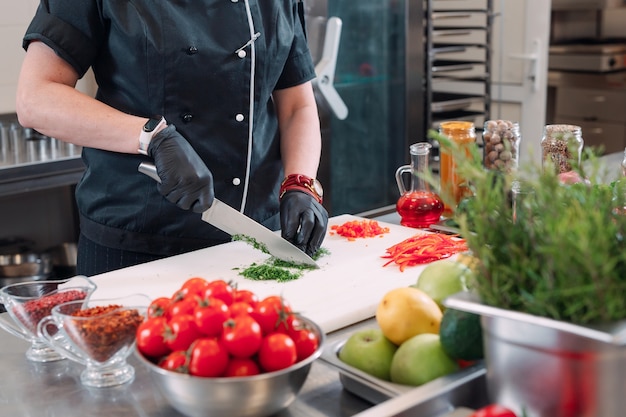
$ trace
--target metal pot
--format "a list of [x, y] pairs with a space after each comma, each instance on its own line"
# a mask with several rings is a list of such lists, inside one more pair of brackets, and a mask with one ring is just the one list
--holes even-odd
[[52, 271], [52, 260], [49, 254], [23, 253], [16, 253], [18, 254], [0, 255], [0, 278], [16, 278], [40, 276], [48, 276]]
[[[50, 255], [46, 254], [38, 254], [29, 252], [27, 253], [21, 253], [0, 255], [0, 288], [12, 284], [31, 281], [36, 281], [49, 279], [52, 273], [52, 259]], [[0, 313], [5, 311], [4, 305], [0, 303]]]

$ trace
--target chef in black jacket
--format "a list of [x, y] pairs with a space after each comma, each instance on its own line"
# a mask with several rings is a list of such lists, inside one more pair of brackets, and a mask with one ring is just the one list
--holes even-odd
[[[209, 208], [215, 196], [273, 230], [280, 228], [284, 237], [311, 255], [319, 248], [326, 233], [328, 215], [322, 204], [321, 188], [315, 179], [321, 152], [319, 121], [311, 83], [315, 74], [303, 27], [301, 0], [42, 0], [22, 42], [26, 52], [19, 79], [16, 106], [19, 122], [49, 136], [82, 146], [86, 170], [75, 191], [81, 230], [78, 247], [78, 274], [92, 275], [229, 241], [231, 237], [202, 221], [199, 213]], [[76, 91], [75, 84], [92, 67], [98, 87], [95, 99]], [[140, 162], [153, 162], [162, 181], [160, 185], [136, 170]]]

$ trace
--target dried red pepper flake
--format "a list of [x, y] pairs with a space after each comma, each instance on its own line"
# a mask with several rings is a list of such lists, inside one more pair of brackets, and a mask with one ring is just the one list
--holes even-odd
[[72, 312], [71, 317], [79, 318], [66, 323], [65, 330], [74, 343], [92, 359], [99, 362], [105, 362], [117, 353], [123, 346], [129, 346], [134, 342], [137, 329], [144, 319], [143, 315], [135, 308], [128, 308], [120, 305], [112, 304], [105, 306], [97, 306]]
[[29, 300], [16, 306], [12, 311], [22, 324], [33, 334], [37, 334], [37, 326], [40, 320], [51, 314], [52, 308], [60, 304], [72, 301], [84, 300], [87, 296], [87, 292], [82, 290], [69, 290], [42, 296], [40, 298]]
[[77, 317], [91, 317], [101, 315], [115, 310], [124, 307], [116, 304], [112, 304], [107, 306], [97, 306], [89, 308], [76, 311], [71, 314], [72, 316]]
[[381, 227], [376, 220], [363, 219], [365, 220], [356, 220], [348, 221], [340, 225], [335, 225], [331, 226], [331, 234], [336, 233], [351, 240], [355, 240], [357, 238], [363, 238], [379, 236], [390, 232], [389, 227]]

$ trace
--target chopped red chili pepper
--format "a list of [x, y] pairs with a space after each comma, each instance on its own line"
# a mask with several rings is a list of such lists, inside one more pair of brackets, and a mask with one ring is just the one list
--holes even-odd
[[468, 250], [465, 240], [454, 236], [433, 233], [429, 234], [415, 235], [387, 249], [386, 254], [381, 257], [391, 259], [382, 266], [386, 266], [392, 263], [396, 263], [402, 272], [408, 266], [412, 266], [429, 263], [433, 261], [450, 257], [454, 254]]
[[331, 226], [331, 234], [336, 233], [351, 240], [355, 240], [357, 238], [364, 238], [378, 236], [389, 233], [390, 229], [387, 227], [381, 227], [377, 221], [365, 219], [366, 220], [355, 220], [346, 222], [341, 225], [335, 225]]

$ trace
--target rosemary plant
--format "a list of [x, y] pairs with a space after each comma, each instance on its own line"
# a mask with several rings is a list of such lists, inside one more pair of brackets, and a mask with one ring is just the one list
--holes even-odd
[[[470, 207], [454, 215], [473, 255], [477, 260], [477, 273], [473, 288], [485, 304], [582, 325], [610, 322], [626, 318], [626, 211], [626, 181], [621, 180], [610, 184], [602, 183], [599, 162], [592, 154], [587, 154], [587, 163], [580, 165], [572, 161], [574, 168], [582, 178], [589, 178], [589, 183], [565, 185], [560, 182], [554, 170], [533, 166], [522, 167], [515, 173], [508, 174], [483, 169], [480, 150], [476, 146], [469, 152], [459, 149], [444, 136], [432, 131], [429, 136], [451, 151], [456, 161], [459, 175], [468, 180], [474, 195]], [[515, 197], [516, 208], [514, 219], [512, 190], [520, 184], [525, 192]]]

